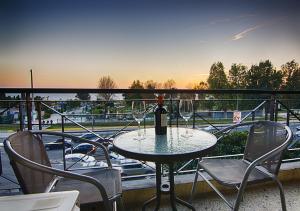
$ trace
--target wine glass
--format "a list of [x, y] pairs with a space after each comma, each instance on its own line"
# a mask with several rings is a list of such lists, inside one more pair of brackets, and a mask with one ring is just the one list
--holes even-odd
[[182, 134], [182, 136], [187, 138], [188, 137], [192, 136], [192, 134], [188, 134], [188, 121], [191, 117], [193, 114], [193, 104], [192, 100], [180, 100], [179, 105], [179, 112], [181, 116], [186, 122], [186, 130], [185, 134]]
[[132, 113], [133, 117], [138, 124], [138, 137], [134, 139], [139, 140], [141, 140], [145, 138], [141, 136], [140, 124], [143, 119], [145, 118], [146, 110], [145, 101], [132, 101]]

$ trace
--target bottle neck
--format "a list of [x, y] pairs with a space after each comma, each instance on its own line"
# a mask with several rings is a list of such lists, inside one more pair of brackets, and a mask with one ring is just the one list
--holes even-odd
[[160, 96], [159, 95], [158, 99], [157, 103], [158, 101], [158, 106], [161, 107], [163, 106], [163, 98], [164, 97]]

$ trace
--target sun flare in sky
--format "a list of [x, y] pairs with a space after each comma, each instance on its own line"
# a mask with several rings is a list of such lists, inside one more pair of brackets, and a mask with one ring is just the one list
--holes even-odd
[[127, 88], [133, 81], [138, 79], [142, 81], [153, 80], [161, 83], [169, 79], [175, 80], [177, 88], [185, 88], [189, 84], [205, 81], [208, 76], [210, 67], [214, 62], [222, 61], [227, 72], [232, 63], [243, 63], [249, 67], [263, 60], [270, 59], [276, 68], [293, 59], [300, 63], [300, 15], [299, 11], [300, 2], [296, 0], [270, 0], [262, 1], [258, 0], [198, 1], [194, 0], [180, 1], [136, 0], [88, 1], [45, 1], [31, 0], [27, 1], [3, 0], [0, 4], [0, 74], [0, 87], [30, 87], [30, 69], [33, 69], [34, 87], [79, 88], [96, 88], [98, 80], [102, 76], [110, 75], [115, 81], [119, 88]]

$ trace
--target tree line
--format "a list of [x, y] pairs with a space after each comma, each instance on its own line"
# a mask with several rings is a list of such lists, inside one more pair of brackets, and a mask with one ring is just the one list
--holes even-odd
[[300, 89], [300, 71], [299, 64], [294, 60], [290, 61], [285, 64], [278, 70], [274, 67], [270, 60], [260, 61], [259, 64], [252, 65], [250, 68], [242, 64], [238, 64], [234, 63], [229, 70], [228, 75], [226, 75], [222, 62], [216, 62], [211, 66], [209, 76], [207, 80], [208, 88], [211, 89], [252, 89], [275, 90], [288, 90], [288, 91]]
[[[208, 78], [206, 82], [202, 81], [193, 85], [192, 89], [251, 89], [274, 90], [300, 90], [300, 69], [299, 64], [294, 59], [282, 65], [279, 70], [276, 69], [269, 59], [253, 65], [249, 69], [246, 65], [233, 63], [228, 71], [226, 75], [224, 66], [222, 62], [216, 62], [211, 65]], [[176, 82], [172, 79], [168, 79], [167, 81], [160, 83], [152, 80], [148, 80], [144, 82], [140, 80], [135, 80], [129, 85], [128, 89], [171, 89], [176, 88]], [[112, 89], [117, 88], [116, 82], [109, 76], [104, 76], [99, 79], [98, 88], [107, 89]], [[110, 96], [102, 95], [101, 99], [109, 100]]]

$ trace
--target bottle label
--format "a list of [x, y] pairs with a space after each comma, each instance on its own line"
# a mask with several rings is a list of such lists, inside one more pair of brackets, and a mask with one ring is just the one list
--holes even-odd
[[161, 114], [161, 127], [166, 127], [167, 125], [167, 114]]

